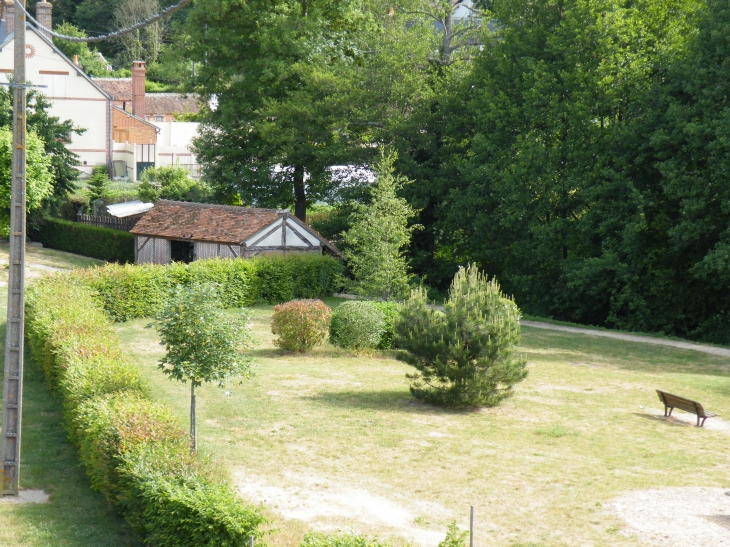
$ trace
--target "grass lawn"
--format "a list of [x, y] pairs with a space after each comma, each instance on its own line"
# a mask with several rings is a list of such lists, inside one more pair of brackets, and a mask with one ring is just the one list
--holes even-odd
[[[119, 547], [135, 545], [130, 531], [124, 522], [111, 511], [102, 496], [92, 491], [72, 445], [66, 439], [66, 434], [61, 425], [61, 410], [59, 402], [49, 391], [38, 368], [26, 359], [24, 394], [21, 475], [21, 489], [41, 489], [50, 495], [49, 503], [40, 505], [0, 503], [0, 545], [26, 547]], [[58, 268], [83, 267], [99, 261], [65, 253], [43, 249], [28, 251], [28, 262]], [[7, 269], [0, 269], [0, 280], [3, 286], [0, 292], [0, 361], [4, 353], [7, 292], [5, 287], [7, 280]], [[7, 258], [8, 247], [0, 247], [0, 261]], [[0, 383], [3, 376], [0, 365]]]
[[[387, 355], [358, 355], [325, 345], [304, 356], [287, 355], [273, 346], [270, 331], [271, 307], [254, 308], [253, 331], [259, 342], [256, 351], [256, 375], [242, 384], [228, 386], [230, 398], [215, 386], [199, 389], [198, 408], [199, 447], [225, 463], [243, 496], [269, 506], [275, 532], [269, 538], [270, 546], [295, 547], [308, 528], [356, 530], [396, 542], [436, 546], [452, 519], [467, 528], [470, 505], [476, 505], [476, 534], [478, 547], [640, 546], [640, 540], [621, 533], [623, 525], [611, 512], [610, 502], [625, 491], [670, 486], [730, 486], [730, 432], [671, 424], [655, 416], [661, 407], [654, 390], [658, 388], [700, 400], [706, 407], [726, 417], [730, 416], [730, 362], [726, 359], [690, 351], [538, 329], [523, 329], [522, 349], [529, 360], [530, 377], [518, 386], [514, 397], [498, 407], [472, 411], [449, 411], [422, 404], [412, 399], [404, 375], [410, 368]], [[166, 379], [155, 367], [163, 352], [147, 319], [116, 325], [124, 346], [140, 366], [158, 398], [173, 408], [185, 426], [189, 409], [189, 387]]]

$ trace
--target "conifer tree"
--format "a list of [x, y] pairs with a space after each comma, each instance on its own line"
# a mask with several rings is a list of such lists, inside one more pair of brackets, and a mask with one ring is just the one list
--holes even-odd
[[342, 235], [348, 247], [345, 252], [349, 266], [355, 279], [353, 290], [362, 295], [390, 300], [405, 297], [409, 291], [409, 282], [412, 278], [405, 252], [410, 242], [412, 233], [417, 225], [409, 226], [408, 220], [417, 213], [405, 199], [398, 197], [397, 191], [410, 181], [402, 177], [394, 175], [393, 165], [397, 158], [396, 152], [388, 152], [382, 154], [374, 169], [377, 175], [377, 183], [371, 187], [371, 202], [367, 204], [357, 204], [350, 218], [351, 228]]
[[411, 296], [402, 306], [394, 327], [396, 347], [406, 350], [400, 358], [417, 369], [418, 373], [406, 375], [412, 380], [410, 391], [417, 398], [437, 405], [463, 407], [494, 406], [512, 394], [512, 386], [527, 377], [526, 360], [514, 353], [520, 337], [520, 312], [514, 301], [503, 294], [496, 279], [489, 280], [473, 263], [467, 269], [461, 268], [455, 275], [443, 313], [428, 306], [425, 290], [420, 288], [412, 292]]

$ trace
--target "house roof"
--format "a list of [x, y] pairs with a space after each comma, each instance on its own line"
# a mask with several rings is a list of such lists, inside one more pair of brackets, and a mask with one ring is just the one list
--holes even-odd
[[[181, 93], [145, 93], [145, 108], [146, 114], [153, 115], [171, 115], [178, 112], [182, 113], [187, 112], [196, 113], [200, 111], [200, 105], [197, 96]], [[97, 78], [93, 80], [117, 101], [132, 101], [132, 78]]]
[[283, 217], [298, 224], [316, 237], [322, 244], [338, 256], [341, 252], [325, 239], [285, 210], [268, 209], [194, 203], [165, 200], [159, 200], [151, 210], [146, 213], [131, 231], [132, 234], [165, 238], [240, 245], [247, 239], [256, 234]]
[[[32, 25], [26, 22], [26, 30], [31, 31], [44, 41], [64, 60], [76, 71], [78, 75], [83, 77], [97, 89], [107, 100], [112, 99], [112, 97], [84, 72], [81, 67], [77, 65], [70, 59], [50, 40], [42, 33], [38, 32]], [[0, 51], [8, 44], [14, 40], [14, 32], [7, 33], [6, 21], [2, 20], [0, 27]]]
[[113, 105], [112, 108], [119, 112], [123, 113], [129, 117], [134, 119], [139, 122], [147, 125], [155, 129], [157, 133], [160, 133], [161, 129], [155, 125], [148, 121], [143, 118], [137, 116], [128, 111], [122, 109], [122, 108]]

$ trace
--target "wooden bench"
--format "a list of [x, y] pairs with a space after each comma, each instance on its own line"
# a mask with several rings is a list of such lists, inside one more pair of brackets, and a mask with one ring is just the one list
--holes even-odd
[[717, 416], [717, 414], [707, 411], [703, 407], [699, 402], [668, 393], [660, 390], [656, 390], [660, 399], [665, 406], [665, 417], [670, 417], [674, 408], [677, 408], [697, 415], [697, 426], [702, 427], [706, 419]]

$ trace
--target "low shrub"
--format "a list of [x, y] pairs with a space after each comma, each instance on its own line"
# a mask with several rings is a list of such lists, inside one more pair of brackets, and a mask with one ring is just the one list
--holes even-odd
[[376, 539], [361, 535], [341, 533], [328, 533], [308, 532], [304, 538], [300, 547], [388, 547], [388, 544], [382, 543]]
[[272, 324], [272, 333], [278, 337], [274, 341], [275, 345], [288, 351], [297, 352], [306, 352], [322, 342], [327, 335], [332, 314], [332, 310], [320, 300], [312, 299], [296, 300], [278, 305], [274, 309]]
[[265, 521], [257, 510], [242, 503], [230, 486], [220, 479], [214, 468], [190, 455], [188, 437], [165, 407], [148, 399], [148, 389], [134, 367], [124, 358], [108, 318], [99, 305], [98, 297], [84, 284], [87, 279], [74, 273], [43, 278], [29, 287], [26, 309], [28, 346], [34, 361], [42, 366], [47, 379], [62, 397], [64, 422], [72, 440], [79, 448], [80, 458], [93, 485], [125, 518], [139, 535], [143, 544], [170, 547], [189, 545], [230, 547], [244, 545], [249, 536], [262, 536], [258, 528]]
[[214, 285], [217, 289], [219, 298], [225, 307], [242, 307], [259, 303], [276, 304], [298, 298], [318, 298], [335, 293], [341, 285], [343, 267], [340, 261], [329, 256], [309, 255], [287, 255], [235, 260], [223, 260], [217, 259], [196, 261], [189, 264], [175, 263], [167, 265], [108, 265], [102, 268], [78, 271], [76, 275], [83, 279], [94, 291], [105, 310], [114, 321], [125, 321], [133, 318], [152, 317], [158, 314], [176, 286], [196, 284]]
[[378, 345], [378, 349], [392, 349], [394, 346], [394, 324], [399, 312], [399, 305], [394, 302], [385, 302], [373, 301], [372, 304], [383, 313], [384, 319], [384, 330], [379, 344]]
[[134, 246], [134, 236], [128, 232], [93, 226], [54, 218], [46, 217], [37, 220], [29, 230], [29, 235], [34, 241], [38, 241], [49, 248], [73, 253], [110, 262], [125, 263], [133, 263], [135, 259]]
[[365, 301], [351, 301], [343, 303], [334, 310], [330, 325], [330, 339], [333, 344], [347, 349], [373, 349], [378, 347], [385, 329], [385, 314], [371, 302]]

